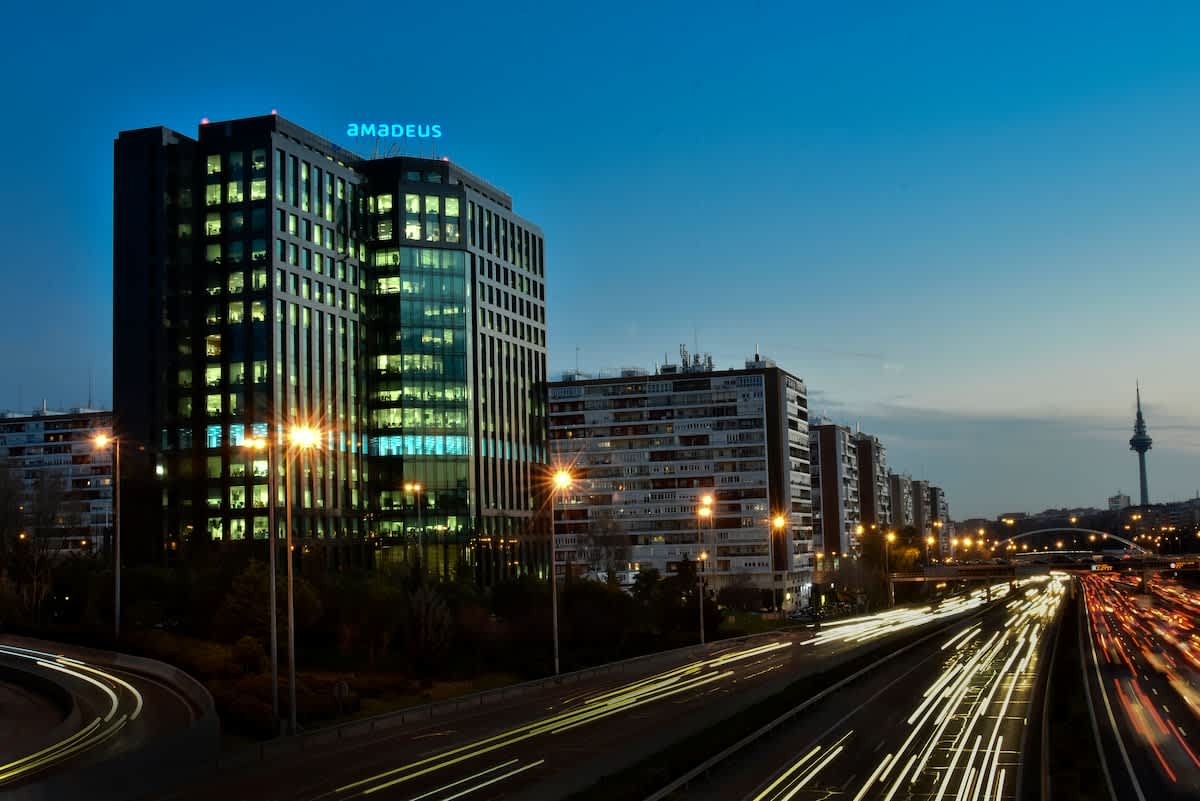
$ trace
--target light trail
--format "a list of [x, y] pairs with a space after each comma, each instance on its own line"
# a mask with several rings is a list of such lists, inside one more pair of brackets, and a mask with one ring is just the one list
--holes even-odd
[[119, 734], [126, 725], [140, 715], [144, 702], [142, 694], [128, 682], [110, 672], [83, 661], [43, 651], [0, 643], [0, 654], [32, 663], [34, 667], [68, 677], [67, 681], [81, 682], [100, 691], [108, 706], [107, 711], [64, 738], [34, 752], [0, 765], [0, 786], [13, 783], [103, 744]]
[[[985, 636], [981, 624], [971, 624], [950, 638], [939, 650], [949, 652], [939, 674], [931, 680], [914, 710], [904, 722], [911, 729], [897, 748], [887, 754], [858, 788], [852, 800], [928, 797], [932, 801], [1000, 801], [1006, 797], [1006, 767], [1001, 761], [1005, 740], [1001, 732], [1004, 723], [1012, 720], [1014, 703], [1028, 703], [1028, 679], [1032, 676], [1040, 639], [1056, 612], [1064, 594], [1064, 580], [1060, 577], [1041, 583], [1008, 606], [1008, 614], [996, 631]], [[1018, 688], [1026, 688], [1018, 697]]]
[[[1200, 591], [1160, 576], [1151, 576], [1143, 587], [1139, 581], [1122, 576], [1092, 576], [1083, 579], [1096, 683], [1109, 712], [1109, 721], [1131, 782], [1141, 795], [1140, 783], [1154, 781], [1149, 774], [1156, 772], [1162, 788], [1161, 792], [1195, 793], [1200, 787], [1200, 758], [1177, 720], [1193, 721], [1200, 708], [1200, 635]], [[1128, 756], [1118, 718], [1124, 721], [1130, 747], [1137, 744], [1149, 758], [1147, 776], [1138, 776]]]

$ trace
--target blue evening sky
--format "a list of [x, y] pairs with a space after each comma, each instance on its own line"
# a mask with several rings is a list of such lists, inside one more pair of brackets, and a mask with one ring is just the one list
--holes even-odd
[[1143, 381], [1151, 432], [1150, 481], [1155, 500], [1190, 497], [1200, 488], [1197, 226], [1200, 215], [1200, 6], [1162, 4], [929, 2], [913, 10], [894, 3], [572, 3], [158, 4], [20, 4], [8, 12], [9, 42], [0, 53], [8, 94], [3, 128], [6, 312], [0, 320], [0, 407], [83, 404], [92, 368], [97, 404], [111, 403], [111, 141], [119, 130], [161, 124], [192, 134], [198, 123], [271, 111], [362, 152], [371, 149], [344, 138], [349, 121], [439, 122], [446, 133], [437, 150], [511, 192], [518, 212], [542, 225], [547, 237], [551, 370], [590, 369], [652, 365], [694, 341], [722, 366], [738, 365], [756, 346], [809, 383], [813, 410], [882, 435], [893, 466], [945, 485], [954, 516], [1103, 503], [1105, 495], [1136, 488], [1135, 458], [1128, 450], [1135, 375]]

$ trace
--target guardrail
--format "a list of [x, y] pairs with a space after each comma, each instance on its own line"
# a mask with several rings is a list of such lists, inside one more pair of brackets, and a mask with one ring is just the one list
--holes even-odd
[[698, 644], [652, 653], [552, 676], [411, 707], [315, 730], [294, 736], [284, 736], [253, 745], [219, 758], [216, 763], [217, 769], [234, 768], [350, 738], [398, 727], [413, 721], [426, 720], [472, 707], [476, 708], [554, 686], [562, 686], [610, 673], [620, 673], [657, 661], [700, 656], [725, 646], [754, 639], [792, 633], [807, 629], [805, 625], [790, 625], [769, 631], [718, 640], [702, 645]]

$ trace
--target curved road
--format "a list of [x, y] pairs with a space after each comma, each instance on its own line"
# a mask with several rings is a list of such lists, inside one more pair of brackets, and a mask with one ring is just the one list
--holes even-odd
[[47, 738], [63, 721], [61, 711], [29, 689], [9, 690], [23, 696], [22, 711], [35, 717], [21, 725], [19, 736], [0, 739], [0, 789], [40, 778], [49, 772], [102, 760], [119, 752], [138, 749], [165, 730], [188, 725], [197, 715], [191, 704], [175, 690], [151, 678], [97, 662], [81, 659], [65, 646], [55, 647], [54, 651], [28, 648], [0, 640], [0, 663], [10, 669], [39, 675], [69, 692], [79, 713], [78, 725]]

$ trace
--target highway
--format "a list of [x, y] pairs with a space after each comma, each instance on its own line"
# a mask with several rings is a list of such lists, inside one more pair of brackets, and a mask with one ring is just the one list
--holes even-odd
[[804, 710], [799, 716], [739, 751], [687, 789], [688, 799], [745, 799], [751, 801], [906, 799], [997, 801], [1014, 798], [1024, 724], [1038, 662], [1039, 645], [1062, 597], [1067, 579], [1046, 577], [1023, 586], [1014, 598], [919, 645]]
[[1084, 646], [1085, 666], [1111, 784], [1117, 798], [1144, 801], [1164, 799], [1195, 799], [1200, 797], [1200, 639], [1196, 631], [1200, 615], [1200, 594], [1194, 589], [1157, 577], [1151, 580], [1149, 593], [1139, 593], [1137, 583], [1122, 576], [1084, 576], [1088, 639]]
[[71, 695], [79, 712], [78, 724], [65, 731], [55, 731], [63, 721], [62, 713], [36, 692], [15, 681], [9, 684], [9, 698], [20, 701], [22, 714], [34, 716], [24, 722], [19, 736], [6, 738], [0, 756], [0, 790], [42, 777], [53, 771], [69, 769], [103, 759], [124, 750], [140, 748], [164, 730], [187, 725], [195, 715], [190, 703], [172, 689], [149, 678], [73, 657], [69, 648], [55, 652], [29, 649], [0, 641], [0, 664], [15, 670], [35, 673], [59, 685]]
[[457, 716], [384, 732], [272, 760], [248, 770], [226, 773], [211, 782], [170, 796], [174, 799], [323, 800], [362, 798], [437, 801], [513, 798], [596, 757], [663, 745], [654, 735], [689, 715], [738, 708], [739, 696], [768, 687], [785, 687], [800, 673], [818, 668], [823, 660], [861, 648], [893, 634], [965, 613], [984, 604], [984, 593], [980, 591], [944, 604], [934, 612], [928, 607], [906, 608], [840, 622], [816, 634], [797, 632], [709, 646], [703, 659], [685, 659], [635, 679], [599, 679], [488, 706]]

